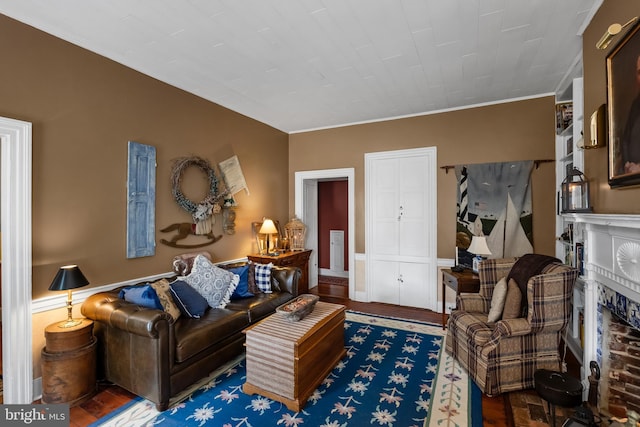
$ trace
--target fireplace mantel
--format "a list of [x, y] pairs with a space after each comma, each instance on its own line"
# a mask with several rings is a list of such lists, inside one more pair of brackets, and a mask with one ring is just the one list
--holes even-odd
[[617, 304], [620, 295], [624, 296], [625, 308], [631, 318], [629, 323], [640, 322], [640, 215], [630, 214], [567, 214], [564, 218], [573, 222], [577, 241], [582, 240], [584, 244], [584, 261], [582, 278], [584, 295], [584, 339], [582, 381], [586, 391], [589, 385], [588, 378], [589, 373], [588, 366], [590, 361], [598, 361], [601, 355], [598, 348], [598, 304], [606, 305]]

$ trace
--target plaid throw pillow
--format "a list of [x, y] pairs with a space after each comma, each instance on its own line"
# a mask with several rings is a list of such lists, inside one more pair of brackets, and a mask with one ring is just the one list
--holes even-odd
[[256, 285], [261, 292], [266, 293], [271, 293], [271, 268], [273, 267], [273, 263], [265, 264], [259, 264], [255, 263], [255, 279]]

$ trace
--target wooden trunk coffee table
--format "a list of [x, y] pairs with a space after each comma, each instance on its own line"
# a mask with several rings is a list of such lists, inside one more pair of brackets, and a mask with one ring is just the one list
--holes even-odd
[[246, 381], [242, 390], [248, 394], [259, 394], [284, 404], [292, 411], [299, 412], [304, 406], [308, 398], [346, 353], [344, 342], [344, 329], [345, 307], [341, 305], [318, 302], [312, 312], [302, 320], [295, 322], [288, 321], [281, 315], [276, 313], [244, 331], [246, 335]]

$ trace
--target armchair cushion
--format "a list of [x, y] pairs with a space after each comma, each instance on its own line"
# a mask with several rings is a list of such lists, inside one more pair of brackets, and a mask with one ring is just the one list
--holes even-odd
[[546, 266], [554, 262], [561, 263], [561, 261], [554, 257], [540, 254], [530, 254], [525, 254], [517, 260], [509, 272], [507, 279], [508, 281], [513, 278], [518, 285], [522, 295], [521, 306], [523, 318], [527, 315], [528, 304], [527, 301], [527, 285], [530, 278], [541, 273]]
[[518, 285], [513, 279], [510, 279], [507, 286], [507, 290], [506, 295], [505, 302], [502, 314], [502, 319], [512, 319], [519, 318], [521, 313], [521, 306], [522, 294]]
[[507, 286], [506, 277], [499, 280], [494, 289], [493, 292], [490, 309], [487, 318], [487, 322], [495, 322], [499, 320], [502, 316], [503, 309], [505, 305], [505, 301], [507, 293]]

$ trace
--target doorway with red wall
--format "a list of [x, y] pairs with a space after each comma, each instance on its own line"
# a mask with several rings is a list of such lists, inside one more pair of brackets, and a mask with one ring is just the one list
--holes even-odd
[[[318, 181], [318, 266], [322, 275], [328, 275], [347, 276], [349, 263], [348, 256], [349, 252], [348, 241], [348, 180], [333, 180], [331, 181]], [[331, 270], [331, 230], [340, 230], [344, 231], [343, 248], [343, 271], [339, 271]]]

